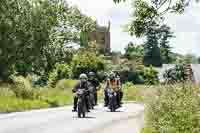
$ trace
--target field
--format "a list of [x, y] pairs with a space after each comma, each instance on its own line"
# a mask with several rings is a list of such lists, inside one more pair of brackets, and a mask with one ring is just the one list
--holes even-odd
[[71, 80], [62, 80], [57, 83], [57, 84], [54, 88], [47, 86], [40, 88], [42, 87], [32, 87], [29, 82], [25, 79], [21, 78], [21, 81], [13, 84], [7, 84], [5, 83], [0, 85], [0, 112], [8, 112], [23, 111], [33, 109], [47, 108], [68, 105], [72, 103], [72, 99], [73, 95], [72, 96], [71, 90], [73, 86], [77, 81]]

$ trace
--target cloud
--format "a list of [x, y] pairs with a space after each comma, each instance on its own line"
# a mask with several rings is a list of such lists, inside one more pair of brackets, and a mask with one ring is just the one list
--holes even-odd
[[174, 51], [184, 54], [191, 53], [195, 54], [200, 56], [200, 49], [199, 45], [200, 41], [200, 10], [199, 5], [192, 5], [186, 9], [185, 13], [180, 15], [168, 15], [166, 20], [167, 24], [171, 27], [176, 37], [176, 38], [172, 40], [172, 43], [174, 47]]
[[[91, 16], [95, 17], [100, 25], [107, 25], [109, 20], [110, 22], [111, 20], [111, 46], [112, 50], [121, 51], [123, 51], [128, 42], [132, 41], [135, 43], [142, 43], [142, 41], [133, 37], [129, 36], [128, 33], [123, 32], [122, 26], [128, 23], [130, 17], [129, 16], [132, 9], [131, 8], [131, 0], [125, 3], [115, 4], [110, 0], [66, 0], [69, 2], [74, 5], [76, 5], [80, 8], [82, 12], [90, 16]], [[171, 41], [172, 44], [174, 48], [174, 51], [185, 54], [186, 53], [194, 53], [200, 55], [200, 49], [199, 45], [200, 39], [200, 4], [194, 4], [193, 2], [191, 6], [187, 8], [185, 13], [181, 15], [180, 14], [176, 15], [171, 15], [173, 14], [167, 15], [166, 23], [171, 27], [176, 37], [176, 38]]]
[[97, 19], [99, 24], [103, 25], [107, 24], [107, 23], [109, 20], [110, 19], [108, 15], [105, 15], [113, 8], [114, 4], [112, 1], [113, 0], [66, 0], [73, 5], [74, 5], [78, 6], [83, 13], [88, 15], [89, 16], [97, 17], [95, 18]]
[[176, 33], [176, 38], [171, 41], [173, 47], [175, 48], [174, 51], [180, 53], [185, 54], [190, 53], [194, 53], [198, 54], [197, 53], [200, 49], [196, 47], [198, 45], [196, 45], [197, 43], [200, 39], [198, 39], [198, 34], [195, 32], [178, 32], [180, 33]]

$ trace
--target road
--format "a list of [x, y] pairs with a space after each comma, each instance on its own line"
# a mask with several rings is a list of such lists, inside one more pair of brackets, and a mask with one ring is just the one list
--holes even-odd
[[128, 133], [138, 133], [143, 126], [144, 112], [144, 106], [140, 104], [132, 103], [124, 104], [122, 108], [118, 109], [118, 111], [113, 113], [109, 112], [107, 109], [100, 105], [93, 110], [87, 114], [87, 118], [83, 118], [81, 119], [77, 118], [77, 114], [72, 112], [71, 111], [72, 107], [66, 107], [50, 109], [38, 110], [30, 111], [26, 112], [22, 112], [7, 114], [0, 115], [0, 133], [123, 133], [121, 132]]

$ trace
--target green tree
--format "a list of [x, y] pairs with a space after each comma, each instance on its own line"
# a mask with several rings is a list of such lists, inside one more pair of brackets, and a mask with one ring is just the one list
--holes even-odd
[[[4, 1], [0, 1], [0, 17], [1, 21], [0, 26], [0, 31], [1, 36], [0, 41], [2, 52], [0, 60], [1, 64], [1, 77], [5, 78], [9, 75], [8, 71], [11, 71], [15, 64], [19, 64], [19, 67], [22, 63], [27, 65], [22, 67], [27, 70], [24, 71], [31, 71], [31, 66], [37, 59], [37, 57], [41, 56], [41, 51], [43, 47], [47, 45], [49, 40], [48, 37], [49, 31], [53, 26], [57, 24], [57, 19], [55, 4], [54, 2], [48, 2], [46, 1], [42, 2], [38, 1], [16, 0], [6, 0]], [[22, 72], [23, 75], [26, 72]]]
[[96, 72], [96, 73], [104, 70], [105, 68], [105, 63], [102, 57], [97, 54], [96, 52], [96, 48], [90, 45], [88, 46], [90, 47], [84, 48], [84, 47], [80, 49], [79, 50], [77, 53], [73, 58], [73, 59], [71, 63], [72, 70], [72, 74], [74, 78], [78, 78], [81, 73], [87, 73], [91, 71]]
[[71, 76], [71, 69], [69, 65], [65, 64], [56, 64], [55, 67], [51, 73], [50, 71], [48, 78], [50, 79], [48, 79], [51, 85], [55, 85], [58, 80], [70, 78]]
[[144, 49], [143, 45], [136, 45], [131, 42], [130, 42], [125, 49], [125, 57], [129, 58], [127, 59], [139, 58], [144, 56]]
[[173, 34], [174, 33], [170, 31], [170, 27], [169, 27], [166, 25], [162, 25], [159, 30], [158, 35], [159, 33], [159, 43], [161, 52], [162, 62], [163, 63], [167, 64], [172, 63], [173, 59], [171, 49], [171, 47], [169, 43], [170, 43], [169, 40], [170, 39], [173, 37], [174, 37]]
[[26, 77], [27, 73], [33, 72], [39, 75], [47, 75], [49, 71], [53, 69], [56, 63], [65, 62], [67, 57], [66, 52], [64, 49], [67, 44], [73, 42], [80, 43], [80, 34], [81, 30], [87, 31], [95, 27], [95, 22], [91, 18], [84, 15], [75, 7], [71, 7], [63, 0], [57, 0], [53, 1], [49, 0], [34, 0], [30, 1], [26, 0], [5, 0], [0, 2], [0, 22], [0, 55], [0, 77], [5, 79], [16, 69], [17, 73]]
[[158, 31], [159, 31], [157, 27], [159, 26], [155, 23], [152, 27], [149, 28], [147, 33], [146, 34], [146, 38], [147, 38], [145, 43], [144, 46], [144, 59], [143, 59], [145, 67], [146, 66], [150, 66], [150, 65], [159, 67], [162, 66], [162, 59], [159, 46], [159, 40]]
[[192, 54], [187, 54], [184, 56], [183, 63], [186, 64], [197, 64], [198, 63], [198, 59], [197, 59], [196, 55]]
[[[134, 11], [132, 16], [132, 20], [128, 26], [128, 31], [129, 31], [131, 35], [136, 35], [136, 37], [140, 37], [144, 35], [147, 31], [148, 27], [152, 25], [155, 21], [159, 23], [162, 23], [164, 20], [165, 15], [168, 13], [183, 13], [186, 7], [190, 5], [193, 1], [199, 2], [199, 0], [153, 0], [149, 1], [141, 0], [132, 0], [133, 4], [132, 4]], [[116, 3], [128, 1], [126, 0], [112, 0]]]

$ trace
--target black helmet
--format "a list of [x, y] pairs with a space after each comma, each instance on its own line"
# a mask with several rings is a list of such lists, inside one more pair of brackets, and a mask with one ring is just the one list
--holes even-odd
[[94, 77], [95, 75], [95, 73], [93, 72], [89, 72], [88, 76], [90, 77]]

